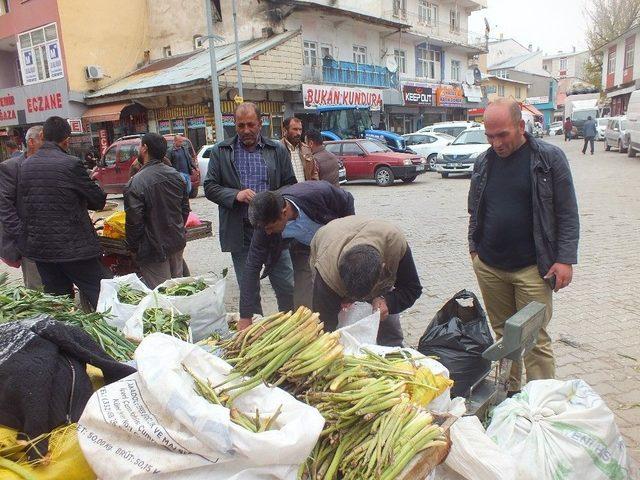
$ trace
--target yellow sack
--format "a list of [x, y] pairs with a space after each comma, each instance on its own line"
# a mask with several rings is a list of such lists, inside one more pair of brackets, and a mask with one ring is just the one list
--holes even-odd
[[415, 404], [422, 406], [426, 406], [438, 396], [442, 394], [448, 388], [454, 385], [453, 380], [447, 378], [442, 375], [434, 375], [430, 369], [423, 365], [417, 365], [412, 362], [407, 361], [402, 363], [396, 364], [395, 367], [412, 373], [414, 376], [413, 381], [408, 384], [408, 392], [411, 399]]
[[96, 477], [83, 455], [77, 439], [77, 424], [72, 424], [55, 429], [50, 433], [49, 446], [49, 451], [46, 458], [40, 461], [30, 462], [26, 458], [24, 442], [17, 442], [17, 431], [0, 425], [0, 480], [21, 480], [25, 479], [46, 480], [94, 480]]
[[110, 238], [117, 239], [125, 239], [125, 225], [126, 219], [124, 211], [117, 211], [105, 219], [104, 222], [103, 236]]

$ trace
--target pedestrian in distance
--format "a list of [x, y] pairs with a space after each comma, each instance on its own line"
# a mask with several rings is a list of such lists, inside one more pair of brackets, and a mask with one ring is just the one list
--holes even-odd
[[583, 127], [584, 143], [582, 151], [583, 154], [586, 154], [587, 144], [590, 144], [590, 152], [592, 156], [594, 153], [594, 142], [597, 135], [597, 124], [595, 120], [589, 115]]
[[289, 117], [284, 119], [283, 124], [283, 135], [281, 142], [286, 148], [290, 155], [294, 173], [298, 182], [302, 182], [306, 180], [319, 180], [318, 168], [311, 150], [302, 140], [302, 134], [303, 130], [302, 121], [295, 117]]
[[249, 218], [254, 230], [240, 287], [240, 318], [237, 328], [241, 329], [251, 324], [251, 319], [254, 313], [262, 314], [259, 301], [261, 270], [265, 264], [265, 276], [270, 272], [271, 266], [288, 247], [291, 258], [294, 275], [294, 309], [302, 305], [312, 308], [312, 272], [309, 265], [310, 245], [313, 237], [319, 228], [337, 218], [354, 215], [354, 200], [351, 194], [324, 181], [307, 181], [284, 187], [278, 191], [266, 191], [257, 194], [249, 205]]
[[22, 268], [23, 281], [26, 288], [42, 290], [42, 282], [35, 263], [22, 255], [22, 247], [21, 243], [22, 233], [22, 228], [19, 198], [19, 173], [20, 167], [25, 160], [35, 154], [42, 145], [43, 141], [43, 127], [39, 125], [30, 128], [26, 134], [27, 149], [25, 153], [8, 159], [0, 164], [0, 249], [0, 254], [7, 265]]
[[183, 136], [178, 134], [174, 138], [173, 147], [167, 152], [167, 157], [172, 165], [182, 176], [187, 185], [187, 190], [190, 195], [192, 187], [191, 180], [191, 174], [194, 169], [193, 160], [190, 150], [187, 145]]
[[8, 157], [9, 158], [13, 158], [18, 157], [23, 154], [22, 153], [20, 146], [14, 141], [10, 140], [5, 143], [5, 147], [7, 151]]
[[181, 174], [163, 162], [167, 148], [167, 142], [160, 134], [148, 133], [142, 137], [139, 158], [142, 162], [142, 169], [128, 181], [124, 191], [124, 203], [126, 215], [126, 246], [133, 252], [145, 283], [151, 289], [171, 278], [183, 277], [183, 252], [186, 245], [186, 232], [185, 225], [190, 211], [187, 187]]
[[313, 157], [318, 169], [319, 179], [326, 181], [339, 188], [339, 161], [337, 156], [327, 150], [324, 145], [322, 135], [320, 131], [313, 129], [306, 132], [305, 141], [311, 150]]
[[571, 117], [566, 117], [566, 118], [563, 124], [564, 136], [564, 138], [565, 142], [571, 140], [572, 138], [573, 124], [570, 118]]
[[[505, 321], [533, 300], [546, 305], [545, 318], [534, 347], [524, 358], [527, 380], [555, 378], [555, 365], [550, 336], [547, 330], [552, 314], [552, 292], [565, 288], [572, 282], [573, 264], [577, 263], [579, 232], [578, 208], [571, 174], [565, 154], [557, 147], [536, 139], [524, 131], [525, 127], [518, 104], [512, 100], [501, 99], [489, 104], [485, 111], [484, 123], [487, 140], [492, 146], [476, 160], [471, 180], [468, 202], [469, 220], [468, 242], [473, 265], [490, 321], [497, 338], [502, 338]], [[512, 393], [521, 390], [522, 362], [514, 362], [511, 371], [509, 389]]]
[[[254, 230], [248, 215], [248, 205], [257, 193], [277, 189], [296, 183], [296, 178], [287, 149], [280, 142], [261, 136], [262, 125], [260, 108], [255, 104], [247, 101], [236, 107], [234, 115], [236, 135], [212, 146], [204, 187], [206, 197], [218, 205], [219, 215], [219, 235], [222, 252], [230, 252], [237, 280], [241, 283]], [[272, 266], [268, 276], [275, 291], [279, 310], [287, 311], [293, 308], [293, 272], [289, 251], [283, 251], [279, 258]]]
[[89, 176], [82, 160], [67, 153], [71, 131], [69, 124], [65, 119], [55, 116], [47, 118], [43, 126], [43, 143], [40, 149], [22, 163], [19, 175], [19, 196], [24, 247], [22, 254], [35, 262], [41, 277], [45, 292], [56, 295], [74, 295], [74, 284], [86, 300], [95, 309], [99, 295], [101, 279], [113, 276], [100, 262], [101, 248], [88, 210], [102, 210], [106, 202], [106, 194]]
[[353, 215], [331, 221], [317, 231], [311, 243], [310, 264], [314, 275], [313, 294], [313, 310], [318, 312], [326, 330], [331, 332], [337, 328], [339, 311], [358, 301], [371, 303], [374, 309], [380, 311], [380, 323], [377, 340], [377, 344], [389, 346], [403, 346], [403, 334], [400, 321], [400, 313], [413, 305], [423, 291], [410, 248], [404, 235], [398, 228], [389, 222]]

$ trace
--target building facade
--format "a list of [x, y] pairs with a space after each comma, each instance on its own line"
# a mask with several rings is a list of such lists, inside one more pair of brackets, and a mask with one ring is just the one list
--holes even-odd
[[640, 26], [635, 26], [612, 41], [602, 46], [599, 51], [603, 56], [602, 85], [604, 92], [611, 103], [611, 116], [625, 115], [631, 93], [640, 87]]
[[563, 118], [564, 102], [568, 92], [577, 84], [585, 83], [585, 73], [584, 66], [589, 58], [589, 51], [577, 52], [575, 51], [566, 53], [560, 52], [556, 54], [543, 57], [543, 68], [551, 74], [551, 76], [557, 80], [558, 84], [556, 95], [556, 101], [559, 118]]

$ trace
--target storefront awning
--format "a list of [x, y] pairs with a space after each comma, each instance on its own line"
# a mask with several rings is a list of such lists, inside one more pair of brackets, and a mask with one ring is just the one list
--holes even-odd
[[543, 116], [543, 113], [534, 106], [533, 105], [525, 104], [521, 104], [521, 108], [522, 110], [526, 110], [528, 111], [535, 116]]
[[119, 121], [122, 110], [129, 105], [131, 105], [131, 102], [121, 102], [102, 105], [91, 107], [83, 113], [82, 118], [90, 123], [95, 123], [113, 121]]

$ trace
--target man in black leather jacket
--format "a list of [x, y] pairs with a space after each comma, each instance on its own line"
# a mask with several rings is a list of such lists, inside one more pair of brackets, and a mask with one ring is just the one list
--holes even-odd
[[167, 148], [166, 140], [160, 135], [153, 133], [144, 134], [141, 141], [140, 154], [143, 164], [141, 170], [129, 180], [124, 192], [124, 200], [126, 216], [126, 242], [129, 249], [134, 252], [144, 280], [150, 288], [154, 288], [166, 280], [183, 276], [183, 251], [186, 245], [186, 231], [185, 226], [190, 210], [186, 183], [178, 171], [162, 162]]
[[66, 120], [59, 117], [49, 117], [43, 125], [44, 143], [38, 151], [23, 162], [20, 168], [20, 191], [22, 240], [25, 248], [20, 250], [24, 256], [35, 261], [46, 292], [57, 295], [73, 295], [74, 283], [95, 309], [100, 289], [100, 280], [112, 276], [99, 260], [101, 249], [88, 210], [102, 210], [106, 202], [106, 193], [90, 179], [82, 160], [67, 153], [71, 130]]

